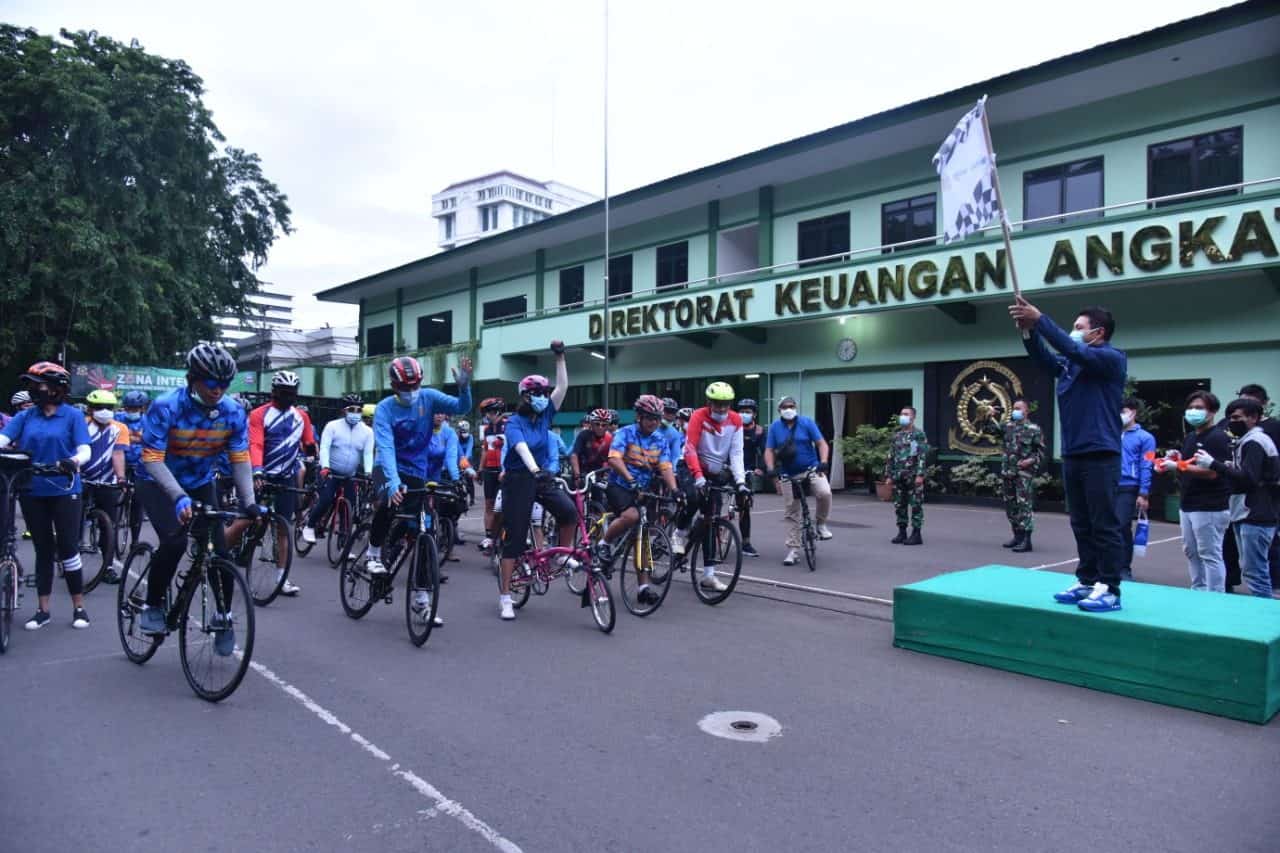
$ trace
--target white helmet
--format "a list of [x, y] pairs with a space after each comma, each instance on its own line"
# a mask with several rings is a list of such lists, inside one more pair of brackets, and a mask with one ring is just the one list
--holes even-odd
[[298, 376], [295, 372], [286, 370], [280, 370], [274, 374], [271, 384], [272, 388], [290, 388], [297, 389], [300, 384], [300, 380]]
[[457, 423], [457, 428], [460, 433], [465, 434], [469, 433], [471, 428], [470, 422], [466, 420], [462, 420]]

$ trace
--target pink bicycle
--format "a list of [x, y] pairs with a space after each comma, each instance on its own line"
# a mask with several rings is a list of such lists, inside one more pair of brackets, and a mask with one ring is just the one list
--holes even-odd
[[[512, 573], [510, 592], [514, 608], [521, 609], [527, 602], [532, 591], [542, 596], [557, 579], [582, 571], [587, 579], [581, 593], [584, 607], [590, 607], [593, 619], [601, 632], [610, 633], [615, 625], [616, 615], [606, 575], [594, 566], [585, 520], [585, 496], [591, 487], [590, 476], [581, 489], [571, 489], [561, 480], [557, 481], [574, 499], [578, 517], [578, 533], [575, 547], [556, 545], [539, 549], [532, 547], [519, 557]], [[578, 561], [579, 567], [571, 570], [566, 564], [570, 560]], [[569, 582], [570, 589], [576, 589], [575, 583]]]

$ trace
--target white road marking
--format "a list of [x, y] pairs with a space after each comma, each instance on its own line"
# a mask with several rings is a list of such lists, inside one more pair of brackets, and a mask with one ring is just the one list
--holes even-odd
[[[1058, 562], [1029, 567], [1029, 570], [1034, 571], [1070, 565], [1078, 562], [1078, 557]], [[1148, 547], [1155, 545], [1176, 541], [1181, 541], [1182, 536], [1178, 535], [1148, 542]]]
[[[503, 853], [522, 853], [520, 847], [473, 814], [459, 803], [449, 799], [430, 783], [396, 763], [392, 763], [388, 772], [406, 782], [425, 798], [431, 800], [436, 811], [457, 819], [463, 826], [479, 835]], [[366, 752], [381, 762], [391, 762], [391, 756], [354, 730], [335, 715], [317, 703], [296, 687], [285, 681], [264, 665], [254, 661], [249, 666], [324, 722], [348, 736]]]

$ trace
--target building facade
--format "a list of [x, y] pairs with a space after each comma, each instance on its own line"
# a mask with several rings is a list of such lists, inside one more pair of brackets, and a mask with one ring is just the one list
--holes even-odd
[[432, 196], [432, 214], [437, 224], [437, 244], [441, 249], [448, 250], [503, 232], [536, 222], [598, 200], [596, 196], [555, 181], [540, 182], [506, 170], [455, 183]]
[[238, 365], [244, 369], [267, 372], [282, 368], [303, 365], [345, 365], [357, 361], [359, 354], [357, 327], [342, 327], [328, 327], [305, 331], [293, 329], [262, 329], [237, 342], [235, 353]]
[[247, 297], [248, 311], [244, 318], [226, 315], [217, 317], [215, 321], [223, 341], [235, 345], [265, 329], [276, 330], [286, 330], [291, 328], [293, 295], [285, 293], [263, 290]]
[[[669, 395], [696, 405], [705, 382], [722, 378], [766, 407], [790, 394], [837, 440], [863, 423], [882, 424], [903, 404], [913, 403], [944, 458], [995, 450], [973, 425], [973, 407], [1024, 393], [1037, 403], [1036, 420], [1051, 430], [1056, 420], [1051, 380], [1033, 370], [1007, 314], [1015, 269], [1023, 294], [1067, 327], [1085, 304], [1104, 304], [1117, 316], [1116, 345], [1128, 353], [1130, 374], [1144, 398], [1169, 401], [1177, 414], [1188, 391], [1205, 386], [1228, 401], [1243, 383], [1258, 382], [1280, 394], [1280, 11], [1274, 3], [1250, 2], [1170, 25], [690, 172], [611, 198], [611, 259], [603, 259], [603, 206], [595, 204], [321, 292], [318, 298], [358, 304], [364, 355], [424, 350], [429, 382], [440, 384], [461, 352], [474, 353], [480, 394], [515, 397], [514, 382], [528, 372], [553, 373], [548, 341], [561, 338], [569, 347], [570, 390], [563, 421], [602, 403], [602, 376], [607, 362], [611, 406], [625, 411], [641, 391]], [[1006, 208], [1015, 225], [1009, 258], [997, 227], [950, 246], [937, 241], [938, 183], [930, 158], [958, 120], [985, 94]], [[349, 368], [339, 384], [374, 394], [385, 388], [384, 359], [374, 357]], [[1165, 447], [1181, 435], [1176, 413], [1159, 438]]]

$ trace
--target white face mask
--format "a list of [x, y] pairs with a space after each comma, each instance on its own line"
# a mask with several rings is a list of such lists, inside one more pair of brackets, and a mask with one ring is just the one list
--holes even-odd
[[899, 426], [904, 427], [911, 425], [912, 421], [911, 416], [903, 415], [898, 416], [898, 422]]
[[410, 405], [413, 401], [414, 393], [413, 391], [396, 391], [396, 397], [399, 403], [406, 406]]
[[98, 424], [108, 424], [114, 420], [114, 413], [109, 410], [103, 409], [101, 410], [97, 410], [92, 413], [92, 417]]
[[345, 413], [345, 419], [348, 424], [353, 426], [361, 422], [361, 413]]
[[1121, 415], [1122, 425], [1127, 426], [1133, 422], [1134, 416], [1131, 412], [1122, 412]]
[[751, 424], [754, 418], [753, 414], [747, 412], [741, 414], [741, 418], [744, 424]]
[[784, 408], [780, 410], [781, 419], [789, 421], [797, 417], [797, 410], [794, 408]]
[[718, 412], [712, 411], [710, 414], [711, 419], [716, 422], [724, 422], [727, 418], [727, 412]]

